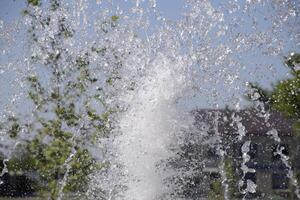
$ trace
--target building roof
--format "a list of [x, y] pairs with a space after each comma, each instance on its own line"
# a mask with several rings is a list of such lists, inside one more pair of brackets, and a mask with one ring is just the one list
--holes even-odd
[[216, 128], [215, 124], [219, 125], [217, 127], [219, 134], [238, 134], [238, 125], [240, 125], [240, 129], [245, 128], [246, 135], [266, 135], [267, 132], [275, 128], [280, 136], [291, 136], [293, 131], [293, 123], [295, 120], [288, 118], [284, 117], [282, 113], [275, 111], [271, 111], [267, 114], [263, 114], [259, 112], [254, 109], [249, 108], [247, 109], [240, 110], [218, 109], [203, 109], [193, 110], [192, 113], [195, 118], [195, 124], [198, 129], [206, 131], [212, 131]]

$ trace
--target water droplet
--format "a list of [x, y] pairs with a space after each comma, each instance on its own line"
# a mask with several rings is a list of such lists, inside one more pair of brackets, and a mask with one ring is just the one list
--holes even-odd
[[155, 8], [157, 4], [156, 5], [156, 0], [150, 0], [151, 7], [154, 8]]
[[2, 20], [0, 20], [0, 29], [3, 29], [4, 25], [4, 21]]

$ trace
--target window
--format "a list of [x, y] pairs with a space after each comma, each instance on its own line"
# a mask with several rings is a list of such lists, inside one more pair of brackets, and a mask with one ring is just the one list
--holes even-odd
[[217, 172], [211, 172], [210, 174], [210, 178], [211, 180], [215, 180], [221, 178], [221, 175]]
[[290, 155], [289, 154], [289, 149], [287, 144], [277, 144], [279, 145], [274, 145], [272, 149], [272, 157], [274, 161], [279, 160], [280, 160], [281, 156], [276, 152], [278, 152], [282, 151], [282, 154], [286, 156]]
[[245, 178], [244, 179], [246, 183], [248, 179], [249, 180], [250, 180], [254, 183], [256, 183], [256, 173], [254, 172], [255, 173], [248, 172], [245, 174]]
[[245, 175], [242, 187], [240, 188], [243, 190], [245, 190], [246, 189], [248, 184], [249, 184], [249, 181], [253, 181], [251, 182], [256, 183], [256, 173], [254, 172], [255, 173], [249, 172], [248, 171]]
[[285, 175], [287, 174], [279, 173], [276, 173], [272, 174], [272, 188], [275, 189], [288, 189], [289, 185], [289, 178]]
[[[251, 159], [257, 158], [258, 154], [258, 144], [251, 142], [250, 144], [250, 148], [247, 154], [249, 155]], [[239, 150], [238, 154], [241, 158], [242, 156], [242, 146], [244, 145], [239, 145]]]
[[250, 145], [250, 149], [248, 153], [251, 159], [253, 159], [257, 157], [258, 155], [258, 145], [255, 143], [251, 143]]
[[207, 154], [208, 157], [211, 158], [216, 158], [220, 156], [218, 155], [217, 152], [216, 148], [212, 147], [208, 147]]

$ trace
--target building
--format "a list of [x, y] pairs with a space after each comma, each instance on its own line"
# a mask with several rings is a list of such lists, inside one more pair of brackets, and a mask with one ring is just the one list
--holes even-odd
[[[237, 111], [226, 109], [212, 110], [206, 109], [192, 111], [195, 118], [195, 123], [196, 131], [191, 135], [198, 135], [201, 139], [196, 137], [187, 139], [186, 141], [194, 140], [198, 142], [188, 142], [182, 146], [181, 158], [185, 157], [186, 163], [177, 165], [177, 169], [181, 169], [189, 165], [193, 166], [192, 175], [186, 176], [184, 181], [181, 181], [185, 186], [180, 195], [188, 199], [208, 199], [217, 199], [218, 195], [223, 196], [224, 190], [221, 184], [222, 176], [226, 175], [230, 199], [240, 199], [244, 197], [248, 199], [297, 199], [294, 192], [295, 188], [292, 183], [292, 179], [288, 178], [289, 168], [293, 173], [293, 178], [298, 179], [300, 168], [300, 151], [298, 139], [293, 134], [293, 120], [286, 118], [278, 112], [273, 111], [268, 115], [266, 112], [264, 115], [252, 109], [248, 109]], [[256, 184], [256, 190], [242, 194], [250, 183]], [[242, 171], [243, 161], [246, 167], [250, 169], [247, 173]], [[273, 134], [278, 133], [278, 138]], [[186, 137], [194, 137], [189, 135]]]

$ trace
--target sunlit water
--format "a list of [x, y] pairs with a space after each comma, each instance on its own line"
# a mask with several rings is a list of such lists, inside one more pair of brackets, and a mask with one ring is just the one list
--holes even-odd
[[[72, 55], [78, 55], [93, 46], [106, 47], [108, 53], [101, 56], [95, 53], [91, 54], [90, 62], [94, 67], [94, 75], [104, 82], [100, 86], [106, 93], [108, 107], [117, 111], [110, 116], [112, 131], [110, 135], [99, 140], [93, 153], [103, 162], [109, 163], [108, 167], [91, 175], [88, 193], [90, 199], [132, 200], [187, 199], [179, 195], [183, 187], [173, 179], [182, 180], [182, 184], [186, 183], [184, 177], [196, 173], [201, 174], [201, 167], [205, 166], [205, 158], [195, 161], [183, 161], [188, 168], [178, 169], [169, 165], [170, 160], [180, 160], [179, 156], [185, 143], [197, 143], [214, 146], [222, 163], [217, 166], [221, 175], [224, 199], [230, 199], [228, 195], [228, 177], [226, 177], [224, 161], [228, 147], [222, 145], [223, 138], [218, 126], [218, 121], [223, 120], [216, 111], [209, 120], [214, 130], [213, 138], [208, 139], [208, 129], [197, 130], [194, 126], [194, 117], [191, 110], [209, 108], [218, 109], [227, 106], [237, 111], [251, 105], [260, 113], [263, 120], [268, 124], [268, 112], [258, 103], [251, 104], [242, 96], [249, 91], [246, 82], [257, 82], [267, 87], [278, 78], [286, 77], [282, 64], [282, 57], [293, 51], [299, 50], [300, 39], [299, 30], [299, 1], [262, 1], [258, 0], [236, 1], [189, 1], [182, 2], [183, 13], [178, 13], [178, 19], [169, 19], [160, 12], [159, 1], [81, 1], [62, 1], [65, 9], [51, 13], [56, 20], [64, 15], [75, 32], [74, 37], [63, 42], [60, 47], [66, 49]], [[55, 32], [55, 19], [53, 25], [45, 30], [39, 26], [40, 39], [38, 45], [30, 46], [30, 53], [25, 48], [17, 51], [6, 40], [13, 42], [9, 35], [12, 31], [9, 24], [1, 23], [1, 43], [4, 43], [0, 72], [2, 77], [8, 76], [12, 84], [2, 83], [5, 92], [14, 91], [1, 98], [2, 118], [11, 113], [17, 114], [18, 109], [28, 110], [21, 105], [26, 93], [25, 79], [28, 74], [40, 74], [47, 73], [30, 63], [30, 56], [38, 56], [45, 60], [43, 51], [49, 47], [49, 39]], [[241, 117], [238, 113], [229, 119], [236, 128], [239, 141], [243, 141], [241, 170], [242, 174], [239, 181], [238, 190], [241, 194], [255, 193], [257, 187], [254, 182], [247, 180], [246, 187], [242, 187], [246, 173], [256, 171], [246, 165], [250, 158], [249, 154], [251, 140], [245, 140], [245, 128], [241, 121]], [[299, 199], [299, 187], [287, 157], [277, 150], [288, 170], [288, 175], [296, 189], [296, 194]], [[115, 15], [120, 17], [113, 28], [103, 22]], [[270, 125], [270, 131], [265, 133], [279, 143], [281, 139]], [[18, 30], [15, 40], [20, 40], [24, 24], [19, 23], [14, 30]], [[105, 79], [113, 74], [116, 78], [111, 86], [104, 85]], [[39, 16], [44, 14], [37, 8], [34, 12]], [[30, 26], [30, 20], [25, 20], [25, 26]], [[67, 178], [67, 173], [61, 184], [62, 188]], [[16, 142], [11, 142], [10, 153]], [[17, 56], [5, 56], [17, 52]], [[3, 140], [8, 140], [3, 132]], [[60, 64], [67, 63], [67, 59]], [[123, 65], [118, 65], [119, 60]], [[111, 66], [117, 66], [114, 70]]]

